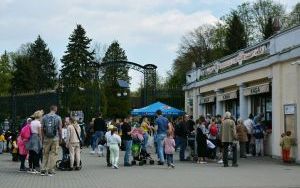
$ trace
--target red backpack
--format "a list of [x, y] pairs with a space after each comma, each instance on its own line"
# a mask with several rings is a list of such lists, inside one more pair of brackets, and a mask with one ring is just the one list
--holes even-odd
[[210, 131], [210, 135], [215, 136], [217, 136], [218, 132], [218, 128], [217, 128], [216, 124], [211, 124], [210, 130], [208, 131]]
[[22, 129], [20, 134], [21, 138], [25, 140], [29, 140], [31, 135], [31, 131], [30, 124], [26, 124]]

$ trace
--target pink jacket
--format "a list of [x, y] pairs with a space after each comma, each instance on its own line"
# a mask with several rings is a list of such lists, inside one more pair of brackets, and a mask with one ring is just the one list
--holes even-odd
[[18, 136], [17, 141], [18, 148], [20, 156], [21, 155], [27, 155], [28, 153], [28, 151], [26, 149], [25, 143], [22, 139], [21, 136]]
[[175, 140], [172, 138], [168, 138], [168, 137], [164, 139], [164, 145], [165, 153], [168, 154], [173, 154], [175, 151]]

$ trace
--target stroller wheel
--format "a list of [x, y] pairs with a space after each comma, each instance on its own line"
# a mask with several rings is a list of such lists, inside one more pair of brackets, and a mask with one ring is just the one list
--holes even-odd
[[139, 166], [143, 166], [144, 164], [144, 162], [143, 161], [139, 161]]
[[145, 159], [141, 161], [145, 164], [147, 164], [147, 160]]
[[136, 161], [134, 159], [131, 163], [132, 165], [136, 165]]
[[150, 160], [150, 165], [154, 165], [155, 161], [154, 160]]

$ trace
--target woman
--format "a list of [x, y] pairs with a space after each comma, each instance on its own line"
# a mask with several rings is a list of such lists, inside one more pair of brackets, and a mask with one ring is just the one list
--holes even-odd
[[34, 120], [30, 123], [31, 136], [30, 138], [28, 150], [29, 150], [29, 171], [27, 172], [35, 174], [39, 172], [38, 171], [40, 167], [39, 160], [40, 160], [40, 156], [39, 154], [42, 148], [41, 137], [41, 119], [43, 115], [43, 112], [41, 111], [36, 111], [32, 116]]
[[143, 136], [144, 140], [142, 147], [142, 149], [146, 151], [148, 143], [149, 133], [149, 132], [151, 129], [150, 122], [149, 122], [147, 117], [144, 117], [142, 122], [141, 124], [141, 128], [144, 132]]
[[205, 164], [207, 163], [205, 158], [207, 154], [207, 141], [206, 128], [205, 126], [206, 122], [204, 118], [205, 117], [200, 117], [196, 122], [197, 126], [196, 131], [196, 140], [197, 146], [198, 162], [196, 163]]
[[240, 147], [240, 158], [246, 158], [246, 143], [248, 142], [248, 138], [247, 134], [248, 132], [247, 128], [244, 124], [242, 119], [239, 119], [237, 123], [237, 127], [236, 129], [239, 143]]
[[[80, 143], [79, 136], [81, 132], [80, 126], [79, 126], [74, 117], [70, 117], [70, 123], [67, 128], [67, 132], [68, 132], [66, 141], [66, 145], [69, 150], [70, 156], [70, 170], [80, 170]], [[76, 161], [76, 166], [74, 169], [74, 161]]]
[[62, 129], [62, 141], [61, 145], [62, 151], [62, 160], [68, 159], [67, 158], [67, 154], [68, 148], [66, 146], [66, 142], [68, 133], [67, 128], [70, 123], [70, 119], [69, 117], [65, 117], [64, 123]]

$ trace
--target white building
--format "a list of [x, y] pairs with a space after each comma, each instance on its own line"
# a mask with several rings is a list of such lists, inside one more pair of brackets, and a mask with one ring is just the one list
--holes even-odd
[[[267, 137], [266, 142], [266, 153], [275, 157], [281, 156], [281, 149], [279, 145], [281, 133], [288, 130], [292, 131], [293, 136], [300, 135], [299, 122], [296, 117], [300, 117], [300, 110], [296, 110], [300, 105], [300, 26], [298, 26], [281, 32], [258, 44], [247, 48], [213, 62], [206, 67], [198, 68], [194, 68], [186, 74], [187, 83], [183, 88], [185, 92], [185, 109], [187, 113], [193, 115], [196, 119], [201, 115], [211, 114], [216, 115], [218, 114], [223, 115], [226, 111], [230, 111], [234, 117], [246, 119], [250, 113], [256, 115], [264, 112], [266, 125], [270, 133]], [[300, 163], [300, 143], [292, 153], [295, 159]]]

